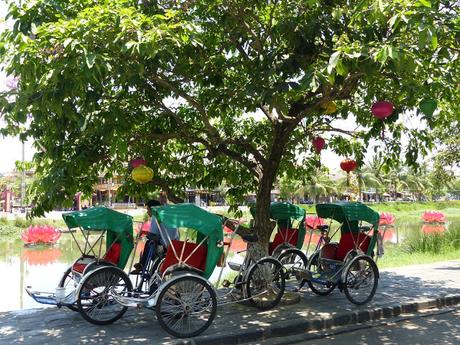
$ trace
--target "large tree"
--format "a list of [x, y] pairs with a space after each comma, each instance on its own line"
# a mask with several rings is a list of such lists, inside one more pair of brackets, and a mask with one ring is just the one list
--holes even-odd
[[[297, 175], [312, 173], [315, 166], [310, 141], [315, 134], [326, 136], [330, 148], [345, 156], [353, 156], [361, 163], [368, 141], [382, 137], [388, 160], [398, 160], [401, 152], [412, 165], [431, 145], [430, 129], [439, 124], [449, 103], [458, 102], [458, 66], [459, 10], [457, 1], [403, 0], [382, 1], [277, 0], [251, 1], [229, 0], [170, 1], [106, 0], [26, 0], [17, 4], [12, 2], [8, 15], [13, 27], [2, 35], [0, 46], [6, 72], [19, 80], [18, 86], [4, 97], [1, 107], [2, 116], [7, 124], [1, 132], [34, 138], [37, 151], [35, 161], [40, 179], [33, 189], [36, 216], [80, 191], [89, 192], [101, 170], [109, 174], [126, 170], [123, 163], [142, 155], [155, 170], [154, 184], [163, 187], [174, 200], [187, 185], [216, 186], [224, 179], [229, 186], [228, 197], [236, 203], [249, 191], [256, 191], [255, 228], [264, 242], [268, 241], [270, 192], [278, 174], [295, 170]], [[425, 123], [421, 128], [407, 127], [400, 114], [415, 109], [423, 99], [437, 99], [440, 112], [413, 114], [415, 120]], [[373, 118], [369, 108], [377, 100], [390, 100], [396, 105], [393, 115], [384, 121]], [[334, 124], [339, 119], [355, 121], [358, 129], [352, 132]], [[409, 145], [403, 151], [400, 140], [403, 135], [409, 137]], [[128, 180], [127, 190], [141, 188]]]

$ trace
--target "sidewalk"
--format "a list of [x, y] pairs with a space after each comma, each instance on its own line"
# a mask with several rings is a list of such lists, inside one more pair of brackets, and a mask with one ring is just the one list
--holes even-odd
[[229, 344], [257, 342], [272, 337], [295, 334], [333, 326], [350, 324], [408, 313], [427, 308], [460, 303], [460, 260], [426, 265], [410, 266], [381, 272], [378, 289], [373, 301], [367, 306], [357, 307], [351, 304], [342, 293], [336, 290], [328, 297], [320, 297], [306, 290], [298, 304], [282, 305], [270, 311], [260, 312], [255, 309], [238, 304], [219, 307], [213, 325], [203, 334], [191, 340], [187, 339], [182, 340], [172, 338], [160, 328], [157, 322], [153, 311], [130, 309], [121, 320], [110, 326], [96, 326], [88, 323], [77, 313], [64, 309], [51, 308], [45, 309], [0, 313], [0, 344], [37, 344], [157, 344]]

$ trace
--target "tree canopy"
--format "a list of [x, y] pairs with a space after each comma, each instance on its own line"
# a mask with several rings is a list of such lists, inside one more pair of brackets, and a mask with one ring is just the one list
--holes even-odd
[[[360, 164], [371, 138], [381, 138], [385, 159], [397, 161], [402, 153], [411, 165], [432, 146], [431, 128], [447, 124], [452, 114], [452, 104], [458, 104], [460, 19], [458, 1], [402, 0], [385, 1], [273, 0], [256, 1], [226, 0], [177, 1], [91, 0], [25, 0], [19, 4], [11, 3], [8, 15], [13, 27], [1, 35], [0, 50], [6, 73], [19, 79], [17, 87], [3, 95], [0, 110], [7, 124], [2, 130], [3, 134], [20, 134], [34, 139], [38, 151], [34, 159], [40, 177], [34, 188], [35, 214], [40, 214], [80, 191], [89, 192], [101, 171], [109, 174], [126, 171], [124, 163], [135, 157], [144, 157], [155, 172], [154, 183], [143, 188], [163, 187], [171, 196], [179, 195], [187, 185], [211, 187], [226, 181], [230, 198], [236, 202], [248, 191], [256, 191], [258, 206], [255, 225], [261, 234], [267, 228], [270, 190], [279, 173], [297, 176], [314, 173], [316, 164], [310, 139], [317, 135], [325, 136], [328, 147], [345, 156], [353, 156]], [[392, 115], [383, 121], [372, 117], [370, 106], [378, 100], [391, 101], [395, 107]], [[357, 130], [349, 131], [336, 124], [337, 120], [356, 121]], [[420, 109], [420, 102], [437, 101], [435, 113]], [[126, 191], [142, 188], [127, 180]], [[406, 149], [400, 145], [403, 135], [409, 139]], [[421, 125], [411, 127], [409, 117]]]

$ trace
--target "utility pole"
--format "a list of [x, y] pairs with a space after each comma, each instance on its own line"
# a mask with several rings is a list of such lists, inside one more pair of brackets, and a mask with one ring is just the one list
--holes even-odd
[[21, 211], [25, 211], [25, 204], [24, 206], [25, 200], [25, 185], [26, 187], [25, 178], [25, 144], [23, 140], [22, 143], [22, 163], [21, 186]]

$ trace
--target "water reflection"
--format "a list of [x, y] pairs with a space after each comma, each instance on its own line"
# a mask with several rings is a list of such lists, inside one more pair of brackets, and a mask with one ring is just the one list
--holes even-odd
[[63, 273], [67, 268], [79, 255], [78, 247], [73, 242], [70, 234], [63, 234], [58, 244], [51, 247], [41, 246], [25, 247], [20, 239], [14, 240], [0, 241], [0, 271], [3, 277], [7, 277], [0, 286], [0, 311], [14, 310], [26, 308], [34, 308], [43, 307], [34, 301], [25, 293], [24, 288], [29, 285], [38, 290], [47, 291], [54, 291]]
[[61, 249], [56, 247], [45, 247], [34, 247], [24, 248], [22, 252], [22, 260], [26, 262], [30, 266], [42, 265], [46, 265], [51, 264], [58, 261], [62, 253]]

